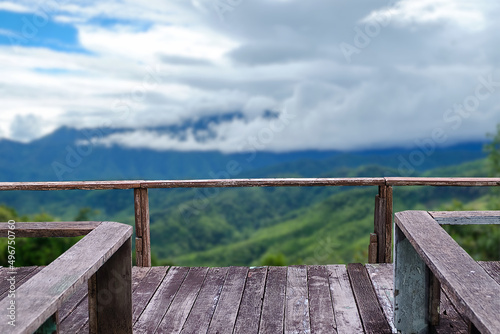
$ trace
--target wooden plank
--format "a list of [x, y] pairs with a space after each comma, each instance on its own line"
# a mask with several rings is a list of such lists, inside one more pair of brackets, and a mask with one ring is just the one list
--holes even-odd
[[230, 267], [218, 302], [208, 330], [207, 334], [229, 334], [233, 333], [233, 330], [236, 320], [245, 285], [248, 269], [247, 267]]
[[[102, 222], [16, 222], [15, 225], [16, 229], [14, 231], [16, 237], [74, 237], [86, 235], [98, 226]], [[9, 228], [7, 223], [0, 223], [0, 237], [7, 237]]]
[[500, 285], [452, 239], [427, 212], [419, 211], [407, 211], [396, 214], [396, 222], [417, 252], [441, 283], [442, 287], [455, 305], [463, 306], [464, 315], [473, 322], [480, 331], [486, 333], [493, 332], [500, 327], [500, 298], [496, 298], [500, 293]]
[[[25, 301], [19, 304], [15, 313], [20, 320], [16, 325], [14, 333], [33, 332], [50, 316], [55, 313], [65, 299], [73, 293], [78, 285], [83, 284], [97, 271], [132, 234], [132, 228], [126, 225], [109, 222], [104, 222], [53, 262], [43, 269], [33, 278], [17, 289], [17, 299]], [[7, 323], [0, 323], [0, 332], [6, 332], [12, 330]], [[6, 307], [8, 301], [0, 301], [0, 307]]]
[[169, 180], [147, 181], [140, 180], [122, 181], [77, 181], [55, 182], [0, 182], [0, 191], [25, 190], [76, 190], [74, 189], [87, 190], [123, 189], [148, 188], [190, 188], [213, 187], [232, 187], [281, 186], [376, 186], [385, 184], [385, 178], [289, 178], [282, 178], [276, 179], [270, 178], [268, 179], [237, 179], [181, 180]]
[[259, 329], [259, 334], [267, 334], [282, 333], [284, 329], [284, 315], [286, 291], [287, 273], [287, 267], [269, 267], [267, 277], [261, 317]]
[[42, 267], [38, 268], [40, 267], [34, 266], [27, 267], [17, 267], [13, 270], [6, 268], [2, 271], [3, 274], [0, 281], [0, 300], [4, 299], [8, 294], [10, 288], [11, 282], [10, 277], [11, 279], [13, 275], [16, 286], [16, 289], [19, 288], [20, 284], [24, 283], [28, 279], [38, 272]]
[[[82, 305], [81, 303], [85, 298], [85, 305], [88, 305], [87, 298], [88, 287], [83, 284], [78, 287], [75, 293], [65, 301], [59, 309], [60, 322], [64, 323], [67, 317], [80, 305]], [[151, 268], [147, 267], [132, 267], [132, 291], [134, 292]], [[84, 317], [88, 323], [88, 307], [86, 307], [85, 310], [87, 316]], [[88, 324], [87, 325], [87, 334], [88, 332]]]
[[384, 315], [365, 267], [360, 264], [347, 264], [347, 270], [356, 301], [363, 326], [366, 333], [391, 333], [391, 329]]
[[93, 277], [95, 277], [95, 289], [89, 289], [89, 327], [91, 333], [100, 333], [104, 334], [113, 333], [132, 333], [132, 259], [131, 257], [132, 245], [130, 236], [121, 246], [97, 271]]
[[0, 191], [24, 190], [34, 191], [63, 190], [94, 190], [117, 189], [131, 189], [140, 187], [141, 181], [69, 181], [67, 182], [0, 182]]
[[333, 304], [333, 308], [336, 322], [337, 330], [338, 334], [360, 334], [364, 332], [360, 317], [356, 306], [356, 302], [352, 291], [350, 282], [345, 265], [330, 265], [326, 266], [329, 276], [330, 292]]
[[468, 333], [467, 324], [457, 311], [445, 293], [441, 289], [440, 312], [440, 317], [438, 325], [434, 327], [436, 334], [464, 334]]
[[394, 321], [396, 329], [402, 333], [427, 333], [429, 329], [429, 325], [428, 318], [429, 314], [430, 282], [430, 271], [426, 264], [415, 250], [400, 228], [396, 225], [395, 230], [395, 251], [394, 274]]
[[250, 268], [247, 275], [247, 278], [236, 321], [233, 333], [246, 333], [244, 334], [258, 333], [262, 303], [264, 295], [265, 284], [267, 273], [267, 267], [260, 267], [256, 268]]
[[194, 267], [189, 269], [189, 271], [173, 300], [170, 307], [161, 322], [156, 332], [165, 333], [180, 333], [196, 299], [209, 268]]
[[[377, 246], [376, 261], [373, 263], [384, 262], [385, 256], [385, 244], [386, 240], [385, 227], [387, 205], [386, 204], [386, 186], [379, 186], [379, 194], [375, 197], [374, 220], [374, 232], [377, 236]], [[372, 257], [375, 255], [371, 255]]]
[[311, 329], [310, 325], [309, 304], [307, 280], [307, 266], [288, 266], [287, 277], [286, 302], [285, 307], [285, 329], [284, 333], [310, 333]]
[[[167, 274], [169, 267], [151, 267], [151, 268], [147, 275], [143, 278], [142, 283], [138, 286], [134, 292], [133, 297], [133, 306], [134, 304], [132, 319], [134, 325], [138, 320], [143, 312], [147, 307], [151, 299], [157, 292], [157, 290], [162, 283], [164, 279]], [[176, 273], [176, 269], [172, 272]]]
[[456, 225], [489, 224], [500, 224], [500, 211], [430, 211], [429, 213], [434, 219], [437, 222], [441, 225]]
[[500, 284], [500, 261], [489, 261], [487, 262], [482, 261], [478, 262], [485, 271], [499, 284]]
[[[137, 291], [134, 295], [135, 299], [134, 301], [136, 307], [134, 310], [134, 333], [151, 333], [155, 332], [168, 309], [178, 290], [190, 269], [186, 267], [172, 267], [165, 276], [165, 274], [156, 276], [163, 278], [159, 282], [150, 278], [147, 282], [145, 287]], [[153, 269], [162, 267], [153, 267]], [[146, 304], [143, 303], [147, 300]]]
[[[85, 296], [69, 315], [61, 322], [60, 327], [60, 334], [66, 334], [64, 333], [70, 334], [77, 333], [83, 327], [87, 325], [88, 329], [89, 312], [88, 307], [88, 295], [86, 294]], [[87, 328], [87, 334], [89, 331]]]
[[370, 236], [370, 240], [368, 248], [368, 263], [377, 263], [378, 253], [377, 233], [371, 233]]
[[367, 264], [365, 265], [371, 281], [385, 317], [393, 333], [396, 333], [396, 329], [394, 325], [394, 316], [393, 307], [394, 303], [393, 284], [393, 264]]
[[136, 188], [138, 189], [134, 189], [135, 222], [136, 228], [136, 257], [137, 265], [143, 267], [151, 267], [151, 256], [150, 233], [150, 219], [149, 208], [148, 189]]
[[385, 193], [386, 199], [385, 203], [386, 207], [385, 214], [385, 256], [384, 263], [392, 263], [392, 237], [393, 231], [392, 233], [393, 223], [393, 190], [392, 186], [386, 186]]
[[386, 184], [392, 186], [496, 186], [500, 185], [500, 178], [483, 178], [479, 177], [473, 178], [444, 177], [385, 177]]
[[253, 179], [219, 179], [197, 180], [171, 180], [145, 181], [141, 182], [141, 188], [193, 188], [216, 187], [272, 187], [295, 186], [376, 186], [385, 184], [385, 178], [272, 178], [260, 179], [257, 178]]
[[336, 325], [333, 309], [332, 300], [330, 295], [329, 280], [328, 274], [325, 266], [315, 266], [307, 266], [307, 278], [309, 297], [309, 303], [310, 321], [311, 333], [332, 333], [337, 334]]
[[196, 300], [190, 313], [185, 323], [181, 333], [206, 333], [215, 310], [228, 272], [228, 268], [210, 268]]
[[[87, 296], [88, 288], [86, 285], [82, 284], [72, 296], [65, 301], [59, 309], [61, 327], [65, 329], [60, 332], [63, 333], [78, 333], [82, 332], [89, 333], [88, 318], [88, 301]], [[132, 270], [132, 293], [134, 292], [151, 268], [133, 267]], [[71, 317], [71, 316], [74, 311], [78, 315]], [[82, 310], [76, 311], [79, 306]], [[85, 325], [81, 326], [83, 322]]]

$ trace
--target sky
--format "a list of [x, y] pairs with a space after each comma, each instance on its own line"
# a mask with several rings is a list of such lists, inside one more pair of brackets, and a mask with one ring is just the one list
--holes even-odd
[[[461, 141], [484, 140], [486, 132], [493, 132], [500, 121], [500, 3], [495, 1], [423, 0], [418, 1], [256, 0], [171, 0], [165, 1], [111, 0], [91, 1], [37, 0], [0, 1], [0, 138], [26, 142], [42, 137], [62, 126], [78, 128], [127, 128], [127, 131], [93, 139], [96, 145], [117, 145], [164, 150], [218, 150], [229, 153], [255, 149], [280, 152], [309, 149], [336, 149], [345, 150], [403, 146], [450, 145]], [[212, 135], [203, 137], [193, 128], [181, 137], [160, 131], [157, 127], [184, 124], [189, 121], [217, 119], [221, 115], [232, 116], [219, 121], [208, 121], [206, 131]]]

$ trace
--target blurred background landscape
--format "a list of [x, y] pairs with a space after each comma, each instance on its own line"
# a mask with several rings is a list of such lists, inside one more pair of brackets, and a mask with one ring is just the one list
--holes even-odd
[[[75, 1], [0, 1], [0, 182], [96, 180], [151, 180], [299, 177], [470, 176], [500, 176], [500, 100], [499, 5], [490, 1], [408, 1], [242, 0], [175, 0], [145, 3], [137, 0]], [[366, 262], [369, 233], [373, 232], [374, 199], [378, 187], [315, 187], [305, 188], [185, 189], [150, 190], [151, 232], [153, 263], [197, 266], [322, 264]], [[133, 192], [128, 190], [100, 191], [0, 192], [0, 221], [112, 220], [134, 225]], [[394, 193], [394, 212], [405, 210], [500, 210], [500, 192], [492, 188], [432, 187], [398, 187]], [[500, 226], [477, 226], [446, 228], [477, 260], [500, 260]], [[79, 239], [19, 240], [16, 265], [47, 264]], [[6, 241], [0, 240], [0, 262], [6, 264]]]

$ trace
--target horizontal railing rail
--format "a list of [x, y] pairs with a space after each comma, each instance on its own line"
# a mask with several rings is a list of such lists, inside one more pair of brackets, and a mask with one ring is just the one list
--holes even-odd
[[368, 262], [375, 263], [385, 263], [392, 262], [392, 246], [393, 186], [452, 186], [469, 187], [500, 186], [500, 178], [482, 178], [404, 177], [389, 177], [369, 178], [362, 177], [358, 178], [275, 178], [253, 179], [218, 179], [196, 180], [153, 180], [95, 181], [30, 182], [0, 182], [0, 191], [45, 191], [68, 190], [95, 190], [134, 189], [135, 222], [136, 240], [136, 257], [138, 266], [151, 266], [150, 226], [148, 189], [195, 188], [257, 187], [302, 187], [325, 186], [378, 186], [378, 193], [375, 199], [374, 222], [374, 233], [370, 234], [369, 257]]

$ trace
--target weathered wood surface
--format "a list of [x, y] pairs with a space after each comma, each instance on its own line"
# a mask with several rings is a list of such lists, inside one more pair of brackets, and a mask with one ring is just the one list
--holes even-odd
[[259, 268], [251, 268], [247, 274], [247, 279], [241, 301], [234, 329], [234, 333], [258, 333], [259, 322], [264, 294], [267, 271], [267, 267], [263, 267]]
[[287, 276], [286, 298], [285, 309], [285, 333], [310, 333], [311, 329], [309, 309], [309, 304], [307, 280], [307, 266], [292, 266], [288, 267]]
[[40, 191], [59, 190], [95, 190], [118, 189], [130, 189], [139, 188], [142, 181], [67, 181], [65, 182], [0, 182], [0, 191], [10, 191], [14, 190], [31, 191], [35, 191], [42, 190]]
[[247, 275], [249, 269], [246, 267], [230, 267], [225, 281], [213, 316], [207, 334], [231, 334], [233, 331], [246, 282]]
[[325, 266], [308, 266], [307, 277], [309, 297], [309, 303], [310, 321], [311, 333], [331, 333], [337, 334], [335, 318], [333, 310], [333, 305], [330, 293], [329, 284], [329, 276]]
[[[249, 269], [244, 267], [208, 268], [198, 293], [194, 293], [188, 316], [184, 319], [183, 312], [177, 312], [185, 322], [179, 321], [182, 332], [199, 333], [194, 328], [198, 326], [205, 332], [209, 321], [208, 333], [233, 333], [238, 316], [245, 316], [244, 323], [249, 324], [249, 333], [283, 333], [286, 320], [285, 306], [286, 294], [292, 294], [293, 289], [287, 291], [288, 267], [252, 268], [248, 277]], [[293, 267], [297, 274], [307, 272], [307, 295], [310, 333], [317, 333], [318, 324], [336, 324], [335, 330], [319, 331], [325, 333], [349, 334], [365, 333], [363, 324], [373, 324], [372, 315], [367, 319], [362, 317], [368, 303], [381, 308], [378, 312], [390, 324], [392, 320], [392, 284], [393, 264], [366, 265], [367, 275], [361, 281], [356, 278], [364, 275], [354, 274], [350, 265], [351, 279], [344, 265]], [[134, 327], [134, 333], [166, 333], [157, 327], [168, 312], [172, 312], [175, 307], [172, 302], [184, 285], [189, 284], [186, 277], [190, 268], [184, 267], [134, 267], [132, 271], [133, 315], [138, 317]], [[67, 299], [59, 309], [61, 322], [61, 333], [89, 333], [88, 300], [85, 290], [77, 289], [74, 296]], [[467, 334], [467, 325], [445, 294], [441, 293], [440, 324], [434, 329], [437, 334]], [[255, 312], [239, 311], [259, 285], [254, 282], [261, 281], [263, 277], [263, 294], [249, 301], [255, 306]], [[481, 262], [481, 264], [495, 280], [500, 280], [500, 262]], [[42, 267], [18, 268], [18, 277], [27, 277], [39, 271]], [[7, 277], [7, 268], [0, 268], [0, 279]], [[373, 289], [374, 293], [358, 293], [360, 289], [365, 290]], [[246, 300], [242, 300], [243, 292], [248, 288]], [[328, 298], [333, 308], [333, 317], [328, 302]], [[356, 265], [358, 272], [362, 272], [362, 266]], [[364, 300], [371, 294], [370, 302]], [[353, 289], [358, 292], [355, 299]], [[0, 281], [0, 288], [6, 284]], [[327, 310], [324, 316], [321, 310]], [[295, 283], [300, 286], [300, 279]], [[363, 303], [356, 299], [363, 298]], [[254, 319], [248, 316], [253, 313]], [[328, 280], [324, 280], [326, 272]], [[302, 298], [301, 305], [305, 304]], [[292, 298], [297, 296], [293, 293]]]
[[9, 224], [5, 223], [0, 223], [0, 237], [7, 237], [9, 230], [15, 233], [15, 237], [74, 237], [87, 235], [89, 233], [102, 223], [93, 221], [91, 222], [16, 222], [13, 230], [9, 228]]
[[386, 185], [397, 186], [496, 186], [500, 185], [500, 178], [484, 178], [478, 177], [474, 178], [444, 177], [385, 177]]
[[131, 254], [132, 250], [131, 239], [130, 236], [103, 265], [96, 272], [89, 281], [89, 291], [88, 295], [89, 307], [89, 323], [90, 333], [111, 334], [132, 333], [132, 261]]
[[213, 187], [268, 187], [291, 186], [409, 186], [413, 185], [436, 186], [496, 186], [500, 185], [500, 178], [451, 178], [435, 177], [431, 178], [419, 177], [380, 177], [378, 178], [296, 178], [242, 179], [219, 179], [197, 180], [158, 180], [154, 181], [138, 180], [108, 181], [75, 181], [53, 182], [0, 182], [0, 191], [27, 190], [95, 190], [118, 189], [155, 188], [190, 188]]
[[189, 269], [186, 277], [184, 280], [185, 284], [182, 284], [174, 298], [169, 309], [168, 310], [157, 328], [157, 332], [162, 333], [180, 333], [186, 320], [197, 297], [203, 283], [208, 272], [208, 268], [194, 267]]
[[351, 283], [351, 284], [365, 332], [366, 333], [380, 334], [383, 333], [392, 333], [391, 329], [383, 313], [382, 308], [379, 302], [366, 269], [362, 264], [348, 264], [347, 269]]
[[[17, 289], [16, 298], [25, 302], [17, 304], [16, 315], [19, 320], [14, 330], [5, 322], [0, 322], [0, 332], [8, 332], [17, 333], [34, 332], [49, 317], [55, 313], [65, 299], [71, 295], [79, 285], [84, 284], [126, 241], [132, 235], [132, 228], [126, 225], [109, 222], [103, 222], [83, 239]], [[7, 308], [9, 301], [7, 297], [0, 302], [2, 310]]]
[[[393, 304], [394, 300], [393, 291], [393, 264], [367, 264], [366, 267], [385, 316], [393, 332], [396, 333], [396, 329], [393, 322], [394, 317]], [[440, 322], [434, 329], [437, 334], [449, 334], [453, 333], [462, 334], [467, 334], [467, 324], [459, 314], [446, 295], [441, 291], [440, 312]], [[497, 273], [500, 279], [500, 269]], [[488, 264], [491, 262], [484, 262]]]
[[200, 291], [185, 323], [183, 326], [181, 333], [206, 333], [218, 302], [226, 276], [228, 272], [228, 268], [210, 268], [206, 276]]
[[360, 316], [356, 304], [349, 277], [345, 265], [328, 265], [326, 267], [329, 274], [330, 293], [332, 299], [337, 331], [340, 334], [355, 334], [364, 332]]
[[500, 211], [430, 211], [429, 213], [439, 224], [444, 225], [457, 225], [480, 224], [500, 224]]
[[261, 316], [260, 319], [259, 333], [271, 334], [281, 332], [283, 331], [286, 290], [287, 272], [287, 267], [269, 267], [267, 276], [265, 292]]
[[[182, 281], [187, 273], [188, 269], [186, 268], [179, 273], [179, 268], [173, 268], [169, 273], [168, 279], [164, 279], [169, 267], [153, 267], [144, 278], [141, 283], [135, 290], [133, 299], [134, 307], [132, 320], [134, 324], [134, 332], [140, 333], [142, 332], [146, 333], [150, 326], [149, 322], [153, 319], [161, 319], [169, 305]], [[142, 319], [139, 323], [138, 320], [142, 315]], [[174, 283], [180, 280], [178, 284]]]
[[151, 267], [151, 256], [150, 233], [150, 223], [149, 204], [148, 189], [135, 188], [134, 191], [135, 226], [136, 226], [136, 255], [137, 266], [144, 267]]
[[500, 327], [500, 297], [500, 285], [451, 238], [427, 212], [421, 211], [407, 211], [396, 214], [396, 223], [416, 251], [439, 280], [443, 289], [452, 301], [464, 314], [467, 319], [471, 320], [482, 333], [495, 333]]

